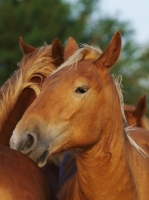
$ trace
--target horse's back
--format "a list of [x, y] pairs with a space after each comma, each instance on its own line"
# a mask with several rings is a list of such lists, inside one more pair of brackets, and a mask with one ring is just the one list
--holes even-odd
[[[135, 127], [130, 127], [130, 130], [128, 127], [127, 135], [135, 142], [134, 145], [136, 148], [140, 149], [140, 152], [144, 151], [144, 153], [148, 155], [147, 157], [149, 157], [149, 135], [149, 131], [143, 128]], [[142, 151], [141, 150], [142, 148]]]
[[139, 199], [144, 200], [148, 200], [148, 195], [149, 175], [149, 131], [145, 129], [136, 127], [130, 129], [127, 133], [130, 142], [128, 146], [127, 144], [128, 150], [127, 148], [128, 153], [129, 163], [132, 173], [133, 178], [134, 177], [137, 189], [138, 189], [138, 193]]
[[0, 199], [7, 200], [38, 200], [49, 200], [50, 198], [49, 189], [47, 183], [43, 174], [40, 168], [30, 159], [22, 154], [21, 153], [0, 145]]

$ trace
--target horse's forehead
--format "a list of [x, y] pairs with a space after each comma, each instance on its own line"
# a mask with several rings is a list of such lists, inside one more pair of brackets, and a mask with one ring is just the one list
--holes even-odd
[[77, 70], [79, 75], [88, 79], [90, 80], [88, 81], [92, 81], [96, 82], [97, 80], [95, 79], [99, 78], [99, 75], [96, 68], [95, 64], [92, 62], [81, 62], [83, 63], [79, 62], [81, 63], [77, 66]]
[[63, 68], [56, 72], [58, 73], [55, 73], [55, 76], [60, 76], [62, 75], [67, 76], [71, 76], [75, 78], [80, 76], [83, 77], [83, 76], [86, 77], [92, 77], [94, 75], [98, 76], [97, 70], [94, 63], [92, 61], [88, 62], [90, 61], [79, 61], [79, 62], [71, 66], [72, 65]]
[[84, 67], [86, 71], [90, 70], [94, 70], [94, 68], [95, 64], [94, 64], [93, 60], [81, 60], [81, 61], [77, 63], [77, 66], [83, 69]]
[[[95, 65], [91, 62], [79, 62], [75, 65], [69, 66], [62, 68], [55, 73], [48, 77], [48, 78], [45, 82], [43, 86], [43, 87], [48, 85], [49, 87], [52, 86], [53, 86], [53, 84], [58, 85], [56, 86], [63, 84], [63, 86], [65, 85], [69, 85], [70, 88], [73, 85], [71, 84], [76, 85], [80, 83], [81, 85], [81, 83], [85, 85], [86, 84], [90, 85], [90, 86], [98, 84], [97, 78], [98, 80], [98, 74]], [[52, 82], [52, 85], [51, 84]]]

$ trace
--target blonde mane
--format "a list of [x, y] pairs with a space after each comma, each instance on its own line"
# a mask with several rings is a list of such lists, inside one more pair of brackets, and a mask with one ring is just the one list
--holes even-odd
[[136, 131], [134, 130], [138, 128], [137, 127], [131, 126], [127, 127], [125, 129], [127, 137], [131, 145], [144, 157], [149, 157], [149, 154], [135, 142], [129, 134], [128, 132], [131, 131]]
[[0, 91], [0, 105], [1, 109], [0, 114], [0, 131], [2, 127], [2, 126], [8, 115], [10, 113], [18, 99], [22, 92], [25, 88], [30, 88], [34, 90], [37, 96], [39, 94], [41, 89], [39, 85], [30, 81], [34, 77], [40, 77], [42, 80], [42, 75], [46, 77], [52, 73], [56, 68], [52, 63], [53, 60], [51, 56], [51, 46], [49, 45], [50, 46], [45, 46], [41, 47], [34, 52], [33, 54], [25, 54], [23, 58], [20, 65], [20, 68], [14, 72], [14, 73], [4, 84], [1, 88]]
[[57, 69], [55, 71], [54, 70], [52, 74], [55, 73], [61, 69], [68, 66], [74, 66], [76, 67], [78, 61], [85, 60], [89, 60], [93, 59], [94, 60], [98, 58], [100, 58], [98, 57], [102, 54], [102, 50], [98, 47], [88, 46], [90, 45], [85, 44], [81, 46], [83, 47], [79, 49], [69, 58]]
[[[126, 127], [126, 125], [127, 121], [125, 115], [124, 108], [124, 104], [122, 90], [121, 91], [122, 83], [121, 85], [122, 80], [122, 76], [120, 74], [116, 79], [114, 76], [114, 80], [118, 94], [120, 100], [121, 110], [123, 118], [124, 128], [126, 135], [131, 145], [144, 157], [149, 157], [149, 155], [136, 143], [128, 133], [130, 131], [136, 131], [134, 130], [138, 127], [131, 126], [133, 125]], [[144, 116], [143, 119], [142, 124], [144, 120], [144, 126], [145, 126], [149, 125], [149, 121], [147, 117]]]
[[126, 125], [127, 121], [125, 116], [124, 107], [124, 101], [122, 91], [121, 87], [122, 88], [123, 87], [122, 84], [122, 77], [120, 74], [117, 78], [113, 75], [114, 82], [116, 87], [120, 102], [121, 112], [122, 113], [124, 128]]

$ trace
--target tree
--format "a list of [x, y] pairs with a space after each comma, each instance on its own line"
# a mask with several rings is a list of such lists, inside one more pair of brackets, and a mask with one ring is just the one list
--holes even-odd
[[77, 13], [76, 11], [77, 16], [75, 15], [75, 11], [70, 3], [60, 0], [42, 0], [44, 1], [36, 0], [11, 0], [7, 1], [1, 0], [0, 5], [0, 19], [1, 21], [0, 26], [0, 30], [1, 34], [0, 41], [1, 46], [0, 51], [0, 69], [1, 75], [0, 84], [2, 84], [11, 73], [16, 69], [17, 63], [21, 58], [21, 52], [19, 48], [18, 41], [19, 36], [22, 36], [25, 41], [32, 45], [36, 47], [43, 45], [44, 42], [51, 43], [56, 37], [60, 39], [63, 43], [67, 40], [69, 36], [73, 36], [79, 41], [84, 37], [86, 24], [87, 19], [92, 12], [92, 5], [97, 1], [83, 0], [78, 2], [80, 9]]
[[[107, 46], [115, 31], [120, 30], [123, 42], [123, 46], [120, 59], [111, 72], [117, 75], [120, 74], [123, 76], [123, 90], [127, 92], [125, 94], [124, 92], [125, 102], [134, 104], [138, 103], [136, 101], [142, 94], [147, 92], [146, 88], [140, 83], [141, 78], [146, 76], [148, 67], [148, 58], [147, 60], [148, 50], [140, 51], [140, 46], [133, 40], [134, 32], [131, 24], [126, 21], [119, 21], [117, 15], [116, 17], [104, 16], [100, 10], [100, 0], [77, 0], [70, 3], [69, 0], [26, 0], [8, 0], [10, 1], [0, 0], [0, 30], [1, 34], [0, 41], [1, 48], [0, 49], [0, 85], [4, 82], [16, 68], [18, 63], [22, 57], [18, 41], [19, 36], [22, 36], [27, 43], [36, 47], [42, 46], [45, 41], [49, 44], [56, 38], [59, 38], [64, 45], [70, 35], [79, 43], [86, 43], [97, 46], [98, 45], [102, 50]], [[145, 68], [139, 68], [144, 64]], [[96, 21], [94, 16], [96, 12]]]

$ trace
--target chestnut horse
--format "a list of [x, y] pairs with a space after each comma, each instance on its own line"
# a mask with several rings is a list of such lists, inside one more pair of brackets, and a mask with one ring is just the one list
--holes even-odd
[[22, 60], [19, 64], [19, 69], [15, 71], [15, 72], [3, 85], [0, 90], [0, 106], [1, 110], [0, 115], [0, 144], [7, 146], [9, 146], [9, 141], [13, 130], [25, 111], [34, 100], [41, 90], [41, 86], [45, 78], [63, 62], [63, 56], [64, 48], [61, 44], [56, 38], [52, 45], [44, 46], [37, 49], [23, 42], [22, 38], [20, 38], [20, 44], [24, 55]]
[[128, 126], [132, 126], [131, 125], [144, 128], [148, 130], [149, 130], [149, 120], [145, 115], [145, 113], [147, 109], [146, 95], [142, 95], [144, 96], [141, 96], [136, 106], [136, 107], [132, 105], [126, 104], [124, 105], [124, 109], [127, 121]]
[[101, 200], [134, 200], [148, 200], [149, 192], [148, 188], [149, 182], [149, 132], [144, 129], [135, 128], [135, 130], [125, 130], [123, 122], [124, 112], [121, 106], [120, 95], [117, 87], [112, 77], [109, 73], [110, 68], [115, 64], [119, 57], [121, 49], [121, 37], [119, 32], [117, 31], [106, 49], [101, 53], [100, 49], [86, 45], [82, 48], [75, 51], [73, 55], [63, 64], [52, 75], [47, 78], [43, 84], [42, 90], [38, 97], [26, 111], [22, 118], [16, 127], [11, 138], [10, 143], [11, 148], [18, 150], [32, 158], [40, 167], [45, 164], [48, 157], [60, 152], [71, 151], [75, 153], [77, 170], [72, 176], [68, 178], [60, 188], [57, 197], [58, 199], [69, 200], [84, 200], [88, 199]]
[[[2, 188], [8, 185], [7, 189], [11, 191], [17, 191], [18, 195], [12, 199], [23, 199], [21, 200], [30, 199], [45, 199], [43, 195], [42, 198], [40, 194], [43, 189], [43, 186], [47, 184], [45, 176], [47, 180], [51, 191], [51, 197], [57, 187], [58, 175], [58, 168], [51, 163], [49, 167], [48, 163], [43, 169], [44, 173], [43, 175], [36, 165], [32, 162], [19, 153], [12, 152], [11, 150], [4, 147], [1, 145], [9, 146], [9, 141], [13, 130], [18, 122], [21, 118], [25, 111], [36, 98], [40, 92], [42, 84], [47, 76], [60, 65], [63, 61], [63, 56], [64, 48], [61, 44], [57, 38], [52, 44], [53, 45], [44, 46], [37, 49], [27, 44], [20, 37], [20, 44], [24, 55], [22, 60], [19, 64], [19, 68], [14, 73], [3, 85], [0, 90], [0, 105], [1, 109], [0, 116], [0, 145], [0, 151], [1, 157], [0, 168], [3, 172], [0, 177], [0, 187]], [[29, 197], [28, 194], [29, 192], [30, 194], [33, 189], [33, 196]], [[4, 199], [2, 197], [2, 193], [0, 193], [0, 199]], [[23, 197], [23, 188], [26, 193]], [[21, 185], [17, 184], [16, 186], [15, 182], [21, 183]], [[34, 194], [36, 190], [37, 194], [35, 196]], [[19, 196], [22, 192], [22, 198]], [[31, 187], [30, 190], [26, 188]], [[41, 180], [44, 179], [45, 183]], [[37, 189], [40, 187], [41, 185], [41, 189]], [[28, 182], [28, 187], [26, 186]], [[25, 190], [29, 190], [27, 192]], [[46, 185], [45, 190], [46, 191]]]
[[7, 147], [0, 145], [0, 195], [0, 199], [3, 200], [50, 200], [51, 198], [50, 199], [49, 187], [41, 169], [37, 166], [35, 162], [34, 162], [26, 156], [21, 153], [17, 151], [15, 151]]

